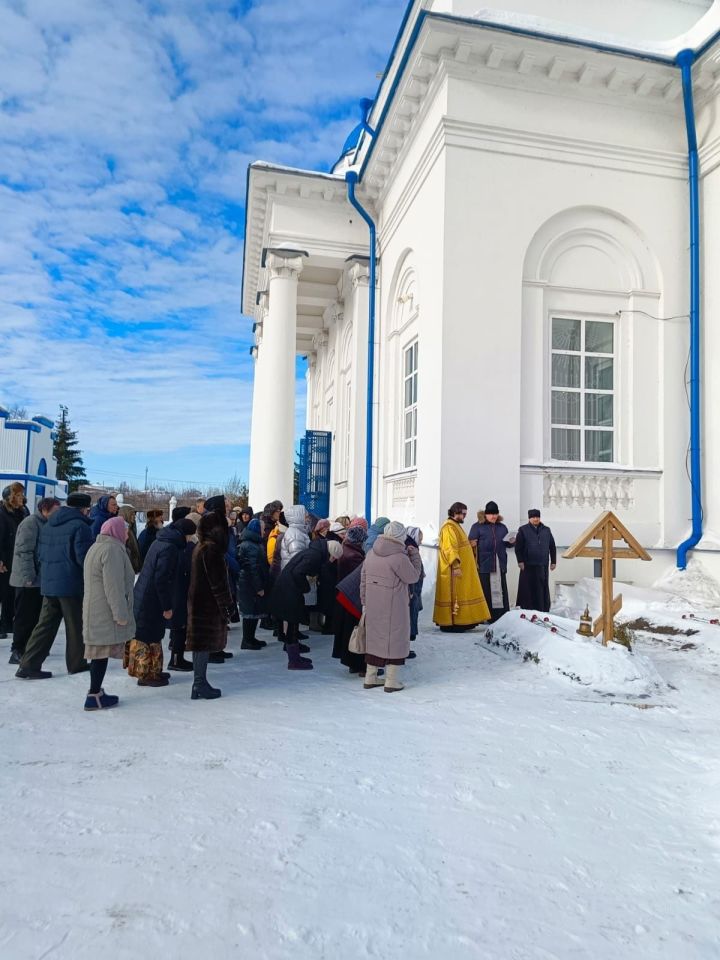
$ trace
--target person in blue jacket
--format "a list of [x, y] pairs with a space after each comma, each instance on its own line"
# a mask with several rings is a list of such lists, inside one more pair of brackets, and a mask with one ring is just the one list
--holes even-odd
[[100, 529], [106, 521], [118, 515], [119, 507], [116, 499], [114, 495], [106, 495], [99, 498], [98, 502], [92, 509], [90, 513], [90, 519], [92, 522], [92, 535], [95, 540], [100, 533]]
[[39, 620], [29, 639], [16, 676], [21, 679], [47, 679], [53, 674], [40, 668], [50, 651], [61, 622], [65, 621], [66, 641], [66, 664], [68, 673], [73, 674], [89, 670], [89, 665], [85, 658], [82, 622], [82, 608], [84, 588], [83, 568], [85, 557], [95, 539], [92, 533], [92, 522], [89, 518], [91, 499], [89, 495], [81, 493], [70, 493], [67, 503], [50, 517], [40, 533], [38, 543], [38, 556], [40, 568], [40, 586], [43, 602]]
[[476, 552], [478, 570], [487, 605], [491, 612], [491, 622], [495, 622], [510, 610], [507, 582], [507, 547], [514, 544], [516, 540], [508, 538], [509, 531], [503, 520], [496, 502], [490, 500], [483, 511], [478, 511], [478, 521], [472, 527], [469, 534], [469, 540]]

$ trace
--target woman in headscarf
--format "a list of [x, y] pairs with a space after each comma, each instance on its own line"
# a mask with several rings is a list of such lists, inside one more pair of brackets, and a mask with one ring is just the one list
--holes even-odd
[[404, 689], [398, 678], [398, 667], [404, 664], [409, 652], [410, 618], [408, 586], [418, 581], [422, 566], [418, 548], [406, 545], [407, 531], [403, 524], [393, 521], [376, 540], [363, 565], [361, 573], [361, 599], [365, 616], [366, 644], [366, 675], [364, 685], [366, 690], [384, 683], [378, 676], [378, 667], [386, 666], [385, 692], [394, 692]]
[[317, 577], [324, 563], [337, 560], [342, 554], [342, 546], [338, 543], [320, 538], [301, 551], [294, 554], [283, 568], [274, 585], [270, 598], [270, 611], [283, 628], [282, 635], [288, 657], [288, 670], [309, 670], [313, 668], [312, 660], [300, 656], [299, 626], [306, 616], [305, 607], [305, 595], [310, 592], [308, 577]]
[[85, 656], [90, 662], [90, 686], [85, 703], [85, 711], [113, 708], [119, 701], [119, 697], [105, 694], [102, 686], [109, 658], [123, 659], [126, 642], [134, 636], [135, 626], [133, 611], [133, 590], [135, 575], [125, 547], [128, 531], [126, 521], [118, 516], [105, 521], [95, 542], [89, 549], [84, 561], [83, 632]]
[[391, 521], [385, 517], [379, 517], [370, 527], [368, 531], [368, 536], [364, 545], [364, 550], [367, 555], [371, 550], [377, 538], [382, 535], [385, 528]]
[[[410, 631], [410, 641], [414, 642], [418, 633], [419, 612], [423, 609], [422, 598], [422, 592], [425, 575], [424, 567], [421, 559], [421, 568], [420, 577], [416, 583], [409, 585], [409, 602], [411, 626]], [[407, 530], [406, 546], [416, 548], [418, 552], [423, 541], [423, 533], [418, 527], [410, 526]], [[415, 651], [411, 649], [407, 659], [412, 659], [416, 657]]]
[[163, 510], [154, 509], [148, 511], [146, 517], [146, 526], [140, 534], [138, 538], [138, 542], [141, 558], [143, 562], [156, 538], [158, 531], [163, 528]]
[[343, 547], [342, 555], [337, 562], [337, 588], [334, 619], [334, 641], [332, 657], [339, 660], [353, 674], [365, 675], [365, 655], [350, 652], [348, 648], [349, 639], [360, 618], [359, 597], [354, 597], [355, 589], [359, 589], [359, 576], [353, 579], [353, 585], [357, 580], [357, 587], [348, 584], [349, 576], [360, 569], [365, 559], [363, 545], [367, 537], [367, 532], [360, 526], [348, 528]]
[[142, 559], [137, 538], [136, 515], [136, 510], [131, 504], [123, 504], [119, 509], [119, 514], [125, 521], [128, 527], [128, 537], [125, 547], [135, 574], [139, 573], [142, 567]]
[[237, 581], [237, 598], [242, 616], [243, 634], [241, 649], [259, 650], [266, 646], [266, 642], [255, 639], [258, 622], [267, 614], [267, 600], [269, 591], [270, 575], [265, 548], [262, 542], [261, 525], [259, 519], [252, 519], [241, 533], [237, 557], [239, 570]]

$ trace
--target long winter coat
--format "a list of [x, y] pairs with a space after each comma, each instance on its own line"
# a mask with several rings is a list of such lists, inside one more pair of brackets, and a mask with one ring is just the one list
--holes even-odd
[[162, 642], [166, 628], [171, 625], [163, 616], [163, 611], [173, 610], [173, 605], [177, 567], [185, 548], [185, 538], [180, 531], [170, 525], [159, 530], [156, 538], [148, 552], [140, 575], [134, 589], [134, 611], [136, 623], [136, 638], [145, 643], [155, 643]]
[[468, 536], [470, 541], [475, 541], [478, 570], [480, 574], [489, 574], [498, 572], [498, 564], [500, 573], [507, 573], [507, 543], [505, 542], [509, 532], [507, 527], [499, 517], [496, 523], [491, 523], [486, 520], [483, 512], [478, 512], [478, 521], [471, 528]]
[[192, 564], [192, 557], [196, 545], [195, 541], [185, 542], [185, 547], [179, 558], [176, 571], [172, 605], [172, 617], [169, 623], [171, 629], [186, 629], [188, 617], [188, 598]]
[[40, 588], [43, 596], [56, 597], [81, 597], [83, 593], [83, 566], [86, 555], [94, 541], [91, 521], [78, 508], [63, 506], [50, 517], [40, 532], [38, 544], [38, 554], [40, 565]]
[[90, 516], [92, 523], [92, 532], [94, 539], [99, 535], [102, 525], [108, 520], [117, 515], [117, 511], [114, 515], [108, 511], [108, 504], [111, 496], [107, 495], [101, 497], [91, 511]]
[[38, 547], [39, 535], [48, 520], [38, 511], [34, 514], [27, 517], [20, 523], [16, 533], [10, 580], [10, 585], [17, 588], [32, 587], [38, 587], [40, 570], [38, 554]]
[[[84, 564], [83, 633], [85, 646], [102, 647], [122, 644], [135, 637], [135, 621], [133, 611], [133, 588], [135, 575], [123, 544], [113, 537], [101, 534], [87, 553]], [[117, 621], [126, 621], [126, 626], [120, 626]]]
[[285, 515], [288, 522], [288, 528], [285, 532], [280, 543], [281, 558], [281, 565], [283, 569], [293, 557], [305, 550], [310, 544], [310, 538], [306, 528], [306, 512], [303, 506], [293, 506], [286, 511]]
[[[239, 568], [237, 580], [237, 599], [242, 614], [247, 617], [263, 617], [267, 611], [268, 594], [270, 578], [266, 552], [261, 535], [246, 528], [241, 534], [237, 557]], [[258, 591], [264, 591], [264, 597], [258, 596]]]
[[401, 660], [407, 657], [410, 649], [410, 618], [408, 586], [417, 582], [421, 572], [421, 560], [418, 550], [406, 547], [400, 542], [381, 535], [377, 538], [362, 567], [360, 589], [365, 616], [366, 636], [366, 654], [389, 660]]
[[17, 531], [21, 523], [28, 515], [24, 508], [10, 508], [5, 501], [0, 501], [0, 560], [8, 570], [12, 569], [15, 542]]
[[186, 649], [198, 652], [221, 652], [226, 645], [228, 624], [235, 608], [229, 585], [225, 555], [227, 548], [227, 532], [218, 527], [206, 535], [206, 539], [197, 546], [193, 553], [190, 587], [188, 597], [188, 619]]
[[293, 556], [281, 572], [272, 590], [269, 605], [270, 613], [278, 619], [296, 624], [302, 622], [305, 615], [305, 605], [304, 596], [311, 590], [307, 577], [318, 577], [323, 564], [328, 560], [328, 546], [324, 538], [311, 542], [307, 548]]
[[550, 563], [555, 564], [557, 560], [556, 544], [550, 528], [541, 523], [536, 526], [529, 523], [520, 527], [516, 539], [515, 550], [518, 563], [524, 563], [530, 566], [546, 566]]

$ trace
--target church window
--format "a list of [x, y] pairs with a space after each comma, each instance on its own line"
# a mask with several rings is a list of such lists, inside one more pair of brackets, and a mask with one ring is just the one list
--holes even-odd
[[408, 469], [417, 467], [417, 414], [418, 392], [418, 340], [404, 350], [403, 401], [403, 468]]
[[551, 380], [551, 456], [553, 460], [597, 463], [614, 461], [615, 429], [615, 326], [612, 321], [553, 317], [552, 322]]

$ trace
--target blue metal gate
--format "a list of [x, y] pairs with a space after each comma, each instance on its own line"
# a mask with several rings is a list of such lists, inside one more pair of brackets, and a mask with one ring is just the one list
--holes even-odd
[[308, 511], [321, 518], [327, 517], [329, 513], [331, 473], [331, 433], [322, 431], [306, 431], [306, 435], [300, 442], [299, 473], [299, 486], [300, 494], [299, 501]]

